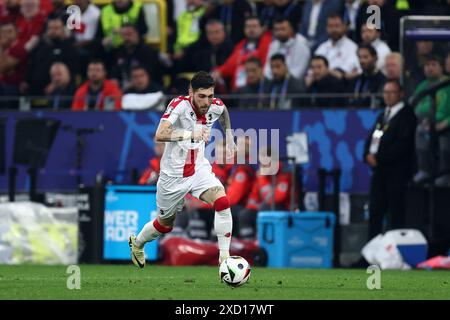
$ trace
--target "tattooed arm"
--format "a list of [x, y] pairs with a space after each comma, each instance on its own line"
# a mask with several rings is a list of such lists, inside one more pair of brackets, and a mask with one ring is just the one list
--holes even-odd
[[227, 138], [233, 136], [231, 129], [231, 124], [228, 110], [226, 106], [224, 106], [224, 109], [218, 120]]
[[157, 142], [163, 142], [180, 141], [190, 139], [194, 138], [193, 137], [193, 132], [191, 131], [181, 130], [177, 130], [173, 129], [173, 126], [171, 122], [166, 120], [162, 120], [155, 134], [155, 138]]
[[237, 148], [234, 142], [234, 138], [233, 133], [231, 127], [231, 123], [229, 114], [228, 110], [226, 106], [224, 106], [224, 109], [221, 115], [218, 120], [222, 128], [225, 133], [226, 139], [226, 148], [227, 158], [229, 158], [233, 157], [234, 153], [236, 152]]
[[169, 142], [187, 140], [192, 140], [190, 139], [198, 140], [202, 138], [203, 131], [191, 131], [180, 129], [173, 129], [173, 126], [171, 122], [166, 120], [162, 120], [155, 134], [155, 138], [157, 142]]

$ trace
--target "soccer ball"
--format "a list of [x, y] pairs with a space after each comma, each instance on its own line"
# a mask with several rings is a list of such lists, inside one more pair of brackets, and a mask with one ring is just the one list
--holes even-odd
[[237, 256], [231, 256], [226, 259], [220, 264], [219, 272], [221, 280], [228, 285], [237, 287], [247, 282], [250, 276], [251, 272], [251, 268], [249, 264], [243, 257]]

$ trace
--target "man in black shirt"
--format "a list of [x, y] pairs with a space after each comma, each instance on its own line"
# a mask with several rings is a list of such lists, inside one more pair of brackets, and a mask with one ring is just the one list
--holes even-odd
[[[330, 74], [328, 66], [328, 60], [322, 56], [313, 56], [310, 63], [310, 71], [306, 79], [307, 93], [311, 94], [311, 99], [302, 99], [301, 105], [306, 106], [331, 107], [340, 107], [344, 106], [344, 99], [339, 97], [333, 96], [333, 94], [341, 94], [344, 90], [343, 81], [335, 77]], [[328, 94], [331, 96], [317, 96], [322, 94]]]
[[384, 104], [379, 97], [371, 97], [375, 94], [380, 94], [386, 79], [380, 70], [378, 70], [376, 66], [377, 62], [377, 51], [370, 45], [360, 45], [358, 49], [358, 57], [363, 72], [351, 82], [349, 89], [355, 96], [349, 100], [350, 105], [361, 107], [372, 107], [374, 108], [379, 107]]
[[268, 95], [268, 104], [270, 109], [276, 109], [285, 110], [300, 107], [299, 101], [299, 97], [292, 97], [292, 95], [305, 93], [305, 87], [302, 81], [292, 76], [289, 72], [284, 55], [280, 54], [275, 54], [270, 59], [270, 66], [273, 79], [268, 84], [266, 88], [266, 92]]
[[260, 109], [266, 107], [265, 90], [266, 92], [265, 86], [267, 86], [269, 80], [264, 78], [263, 67], [260, 60], [256, 57], [251, 57], [246, 60], [245, 65], [245, 70], [247, 77], [247, 85], [237, 89], [235, 92], [236, 95], [242, 95], [242, 97], [239, 97], [235, 103], [230, 103], [230, 105], [235, 105], [239, 108], [256, 108]]
[[407, 184], [413, 172], [415, 149], [415, 132], [417, 120], [412, 108], [403, 103], [403, 89], [398, 81], [389, 81], [384, 85], [383, 98], [387, 108], [378, 116], [375, 126], [366, 139], [364, 151], [364, 159], [371, 168], [373, 174], [371, 179], [369, 217], [369, 240], [383, 231], [383, 225], [384, 215], [387, 214], [389, 219], [388, 229], [395, 229], [404, 227], [405, 195]]
[[153, 82], [146, 69], [142, 66], [136, 65], [131, 70], [130, 87], [125, 91], [122, 100], [122, 109], [146, 109], [155, 108], [162, 109], [163, 107], [162, 103], [164, 102], [163, 89], [157, 84]]
[[72, 98], [74, 94], [76, 89], [74, 84], [71, 78], [70, 71], [67, 65], [61, 62], [57, 62], [52, 65], [50, 72], [51, 83], [45, 88], [46, 95], [51, 96], [47, 107], [54, 110], [71, 109]]
[[145, 43], [141, 38], [135, 26], [131, 24], [125, 24], [122, 27], [120, 32], [123, 40], [123, 44], [118, 49], [115, 55], [115, 63], [112, 67], [111, 74], [112, 78], [117, 79], [123, 88], [126, 88], [130, 80], [130, 71], [133, 66], [139, 65], [144, 67], [151, 76], [154, 81], [161, 85], [163, 76], [164, 68], [160, 60], [159, 52]]
[[204, 42], [200, 41], [188, 48], [186, 54], [186, 63], [190, 65], [185, 67], [190, 69], [187, 71], [195, 72], [203, 70], [209, 71], [223, 64], [230, 55], [233, 49], [232, 43], [228, 40], [223, 23], [218, 20], [210, 20], [206, 25], [206, 41]]
[[30, 61], [27, 70], [26, 85], [22, 87], [28, 87], [27, 93], [31, 95], [43, 95], [46, 87], [50, 82], [50, 67], [56, 62], [62, 62], [69, 66], [70, 71], [73, 76], [80, 74], [79, 65], [79, 57], [77, 51], [72, 42], [68, 39], [66, 35], [63, 21], [59, 18], [52, 18], [48, 20], [46, 34], [43, 36], [38, 45], [31, 53]]
[[124, 92], [125, 94], [132, 93], [141, 94], [152, 93], [162, 91], [162, 87], [154, 82], [152, 80], [150, 76], [147, 71], [147, 69], [139, 65], [137, 65], [131, 68], [130, 75], [130, 87]]

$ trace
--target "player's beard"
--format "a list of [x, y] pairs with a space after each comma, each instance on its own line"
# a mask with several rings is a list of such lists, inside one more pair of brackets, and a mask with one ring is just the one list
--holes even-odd
[[192, 98], [192, 103], [198, 114], [202, 115], [206, 114], [209, 108], [209, 105], [206, 105], [200, 106], [196, 103], [195, 98]]

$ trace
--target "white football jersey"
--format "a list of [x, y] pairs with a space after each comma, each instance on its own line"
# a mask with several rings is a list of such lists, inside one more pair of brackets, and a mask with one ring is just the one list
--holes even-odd
[[[169, 176], [176, 177], [188, 177], [193, 175], [202, 166], [211, 166], [207, 158], [205, 158], [205, 141], [195, 142], [192, 140], [184, 140], [173, 142], [165, 142], [165, 149], [161, 160], [160, 171]], [[215, 97], [206, 114], [202, 116], [197, 113], [190, 101], [189, 96], [179, 96], [171, 101], [161, 119], [169, 121], [172, 125], [174, 130], [179, 129], [192, 131], [197, 128], [202, 126], [211, 129], [215, 121], [217, 121], [225, 107], [222, 101]]]

